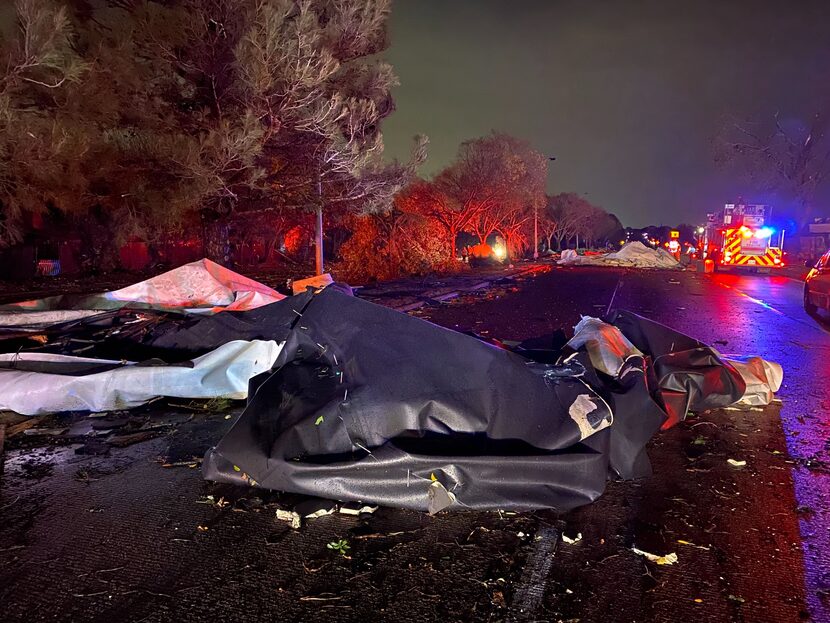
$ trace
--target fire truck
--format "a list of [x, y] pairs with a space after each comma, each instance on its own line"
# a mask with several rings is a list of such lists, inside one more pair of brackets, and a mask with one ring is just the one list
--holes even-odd
[[737, 203], [725, 205], [722, 211], [708, 215], [702, 244], [705, 257], [714, 261], [716, 271], [753, 270], [766, 273], [784, 266], [783, 249], [784, 232], [777, 233], [769, 224], [771, 217], [771, 207], [766, 205]]

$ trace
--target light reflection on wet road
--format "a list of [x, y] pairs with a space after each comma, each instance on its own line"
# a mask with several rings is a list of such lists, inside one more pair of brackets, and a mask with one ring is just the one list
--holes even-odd
[[781, 417], [790, 454], [796, 462], [793, 471], [796, 496], [801, 510], [800, 520], [809, 606], [815, 620], [830, 621], [830, 477], [830, 353], [830, 324], [807, 315], [802, 308], [803, 283], [781, 276], [717, 274], [708, 277], [724, 293], [738, 294], [738, 300], [707, 291], [707, 301], [713, 312], [709, 317], [711, 331], [729, 336], [729, 345], [723, 350], [759, 355], [782, 364], [785, 372], [783, 387], [779, 393], [782, 402]]

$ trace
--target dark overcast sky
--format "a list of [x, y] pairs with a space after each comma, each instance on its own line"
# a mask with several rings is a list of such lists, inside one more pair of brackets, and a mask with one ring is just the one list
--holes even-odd
[[384, 124], [388, 156], [406, 159], [413, 134], [426, 133], [431, 139], [430, 158], [422, 173], [429, 176], [452, 160], [460, 142], [496, 129], [530, 140], [537, 149], [556, 156], [548, 179], [551, 191], [576, 191], [616, 214], [629, 226], [694, 221], [743, 192], [747, 199], [766, 200], [714, 165], [712, 142], [727, 113], [747, 117], [774, 114], [797, 118], [809, 110], [830, 78], [830, 0], [751, 1], [742, 0], [394, 0], [391, 24], [392, 45], [387, 55], [402, 83], [395, 92], [397, 110]]

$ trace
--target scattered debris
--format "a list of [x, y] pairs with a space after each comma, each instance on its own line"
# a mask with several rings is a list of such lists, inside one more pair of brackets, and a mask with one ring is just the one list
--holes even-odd
[[679, 544], [692, 547], [703, 550], [708, 551], [711, 549], [710, 547], [698, 545], [691, 542], [679, 539], [677, 541], [678, 545]]
[[293, 511], [278, 509], [276, 512], [276, 518], [289, 524], [291, 528], [296, 529], [300, 529], [302, 522], [301, 518], [299, 514]]
[[582, 540], [582, 538], [583, 538], [581, 533], [577, 533], [576, 537], [572, 538], [567, 536], [566, 534], [562, 533], [562, 539], [564, 543], [569, 544], [574, 544]]
[[165, 468], [180, 467], [196, 468], [200, 465], [202, 461], [202, 457], [194, 457], [190, 460], [170, 462], [165, 462], [164, 458], [159, 461], [161, 463], [161, 467]]
[[228, 502], [222, 495], [217, 501], [214, 495], [208, 495], [196, 501], [196, 503], [210, 505], [215, 506], [221, 509], [230, 506], [230, 502]]
[[340, 505], [339, 512], [342, 514], [356, 516], [363, 514], [370, 514], [376, 512], [379, 507], [376, 505], [366, 504], [359, 502], [348, 502]]
[[292, 283], [292, 291], [295, 295], [303, 292], [310, 287], [316, 291], [324, 288], [333, 283], [335, 283], [329, 272], [305, 279], [295, 280]]
[[293, 510], [303, 519], [312, 519], [335, 513], [337, 506], [336, 502], [320, 498], [310, 498], [295, 505]]
[[152, 439], [156, 437], [160, 434], [160, 431], [154, 430], [150, 430], [146, 431], [141, 431], [134, 433], [110, 437], [106, 442], [111, 446], [121, 448]]
[[[428, 514], [433, 515], [451, 506], [456, 500], [456, 496], [451, 492], [447, 490], [441, 482], [435, 480], [430, 484], [428, 491]], [[434, 477], [434, 474], [430, 476]]]
[[69, 429], [65, 428], [30, 428], [23, 431], [24, 436], [59, 436], [65, 433]]
[[741, 468], [746, 466], [747, 462], [744, 460], [737, 460], [730, 458], [726, 462], [731, 466], [737, 468]]
[[11, 438], [20, 433], [26, 430], [37, 427], [38, 424], [42, 421], [43, 417], [37, 417], [35, 418], [31, 418], [13, 425], [7, 426], [6, 431], [6, 438]]
[[670, 553], [662, 556], [654, 554], [635, 548], [631, 548], [631, 551], [646, 558], [646, 559], [659, 565], [671, 565], [678, 562], [678, 557], [676, 553]]

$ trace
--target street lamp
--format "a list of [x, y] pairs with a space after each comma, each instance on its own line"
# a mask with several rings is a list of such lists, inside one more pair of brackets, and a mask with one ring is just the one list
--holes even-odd
[[[538, 204], [534, 202], [534, 245], [533, 258], [537, 260], [539, 256], [538, 249]], [[556, 157], [550, 156], [547, 158], [551, 161], [555, 161]]]

